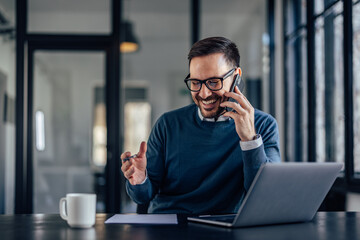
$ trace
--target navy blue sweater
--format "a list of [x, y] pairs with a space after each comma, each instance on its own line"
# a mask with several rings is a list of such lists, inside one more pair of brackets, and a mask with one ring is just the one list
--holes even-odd
[[243, 194], [248, 190], [257, 171], [263, 162], [280, 162], [278, 126], [275, 119], [268, 114], [255, 109], [255, 123], [256, 133], [261, 135], [264, 144], [254, 150], [242, 151], [239, 143], [240, 139], [235, 130], [235, 124], [232, 119], [220, 122], [211, 122], [203, 121], [199, 118], [196, 104], [191, 105], [163, 114], [156, 123], [149, 137], [147, 153], [147, 167], [148, 179], [142, 185], [131, 185], [127, 180], [126, 187], [128, 195], [138, 204], [143, 204], [150, 201], [149, 213], [188, 213], [195, 214], [232, 213], [236, 212]]

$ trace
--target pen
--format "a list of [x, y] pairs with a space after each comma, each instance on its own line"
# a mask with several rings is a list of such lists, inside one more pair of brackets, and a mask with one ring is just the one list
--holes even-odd
[[123, 160], [124, 162], [128, 161], [132, 158], [138, 157], [137, 156], [137, 154], [135, 154], [131, 156], [124, 159]]

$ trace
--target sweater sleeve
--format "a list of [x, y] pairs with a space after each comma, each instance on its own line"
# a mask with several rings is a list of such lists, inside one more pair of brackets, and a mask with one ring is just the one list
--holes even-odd
[[244, 187], [247, 192], [258, 170], [263, 163], [270, 162], [280, 162], [279, 136], [278, 127], [276, 120], [269, 115], [267, 117], [257, 129], [257, 133], [260, 134], [263, 140], [263, 144], [259, 147], [248, 151], [243, 151], [243, 159], [244, 165], [243, 169], [244, 173]]
[[165, 170], [164, 165], [165, 139], [166, 135], [165, 128], [165, 122], [162, 116], [156, 123], [151, 132], [148, 140], [146, 158], [147, 156], [147, 171], [148, 177], [143, 184], [136, 185], [132, 185], [126, 180], [126, 190], [131, 199], [138, 204], [144, 204], [150, 202], [158, 191], [164, 175]]

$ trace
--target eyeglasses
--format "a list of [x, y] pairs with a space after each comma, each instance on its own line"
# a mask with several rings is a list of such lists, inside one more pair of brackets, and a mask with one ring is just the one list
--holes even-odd
[[193, 79], [189, 78], [190, 74], [186, 77], [184, 81], [186, 84], [189, 90], [193, 92], [198, 92], [200, 91], [203, 84], [205, 84], [208, 89], [212, 91], [217, 91], [222, 89], [223, 87], [223, 81], [227, 78], [232, 75], [236, 68], [233, 68], [222, 77], [213, 77], [203, 80]]

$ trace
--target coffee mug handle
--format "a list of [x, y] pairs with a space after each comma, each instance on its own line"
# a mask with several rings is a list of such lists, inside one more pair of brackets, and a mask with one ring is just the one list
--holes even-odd
[[66, 198], [61, 198], [59, 202], [59, 207], [60, 215], [62, 219], [67, 220], [68, 218], [68, 216], [66, 210]]

